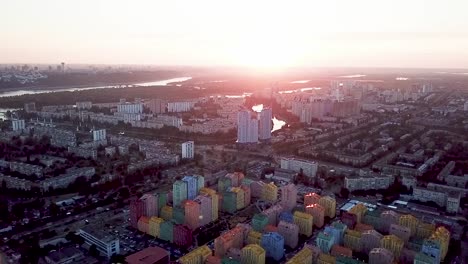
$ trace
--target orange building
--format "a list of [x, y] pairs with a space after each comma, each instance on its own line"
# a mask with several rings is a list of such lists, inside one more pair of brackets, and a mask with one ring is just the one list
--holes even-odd
[[352, 257], [352, 250], [346, 247], [345, 247], [338, 245], [333, 245], [333, 247], [331, 249], [331, 255], [335, 257], [341, 256]]
[[137, 224], [138, 230], [144, 233], [149, 234], [149, 218], [145, 216], [141, 216], [143, 217], [140, 217]]
[[215, 254], [215, 256], [217, 256], [221, 258], [225, 255], [229, 248], [234, 248], [241, 249], [243, 245], [243, 231], [241, 227], [236, 227], [232, 229], [216, 238], [214, 242]]
[[364, 204], [360, 203], [357, 204], [349, 210], [349, 213], [354, 214], [356, 215], [356, 219], [357, 223], [361, 223], [363, 219], [366, 212], [367, 212], [367, 208]]
[[309, 193], [304, 195], [304, 205], [306, 206], [314, 204], [317, 204], [321, 196], [315, 193]]
[[319, 204], [310, 204], [312, 205], [307, 205], [305, 210], [306, 212], [307, 213], [313, 216], [314, 224], [315, 226], [319, 228], [323, 227], [324, 223], [325, 211], [324, 207]]

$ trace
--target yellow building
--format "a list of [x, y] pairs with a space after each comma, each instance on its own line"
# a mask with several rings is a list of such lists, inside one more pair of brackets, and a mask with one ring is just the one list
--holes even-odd
[[319, 199], [318, 204], [320, 204], [325, 210], [325, 216], [327, 216], [331, 218], [334, 218], [336, 213], [336, 200], [333, 198], [329, 196], [324, 196]]
[[164, 206], [163, 206], [161, 210], [161, 218], [162, 218], [167, 221], [168, 221], [172, 220], [173, 216], [173, 208], [170, 206], [166, 206], [168, 205]]
[[286, 264], [295, 264], [312, 263], [313, 258], [313, 254], [312, 250], [306, 247], [305, 247], [301, 250], [289, 260]]
[[216, 194], [216, 191], [210, 188], [204, 187], [200, 189], [199, 193], [202, 194], [208, 195], [215, 194]]
[[451, 235], [450, 234], [450, 233], [445, 227], [441, 226], [440, 225], [430, 237], [429, 239], [439, 241], [441, 246], [441, 260], [445, 260], [444, 259], [447, 253]]
[[184, 264], [204, 264], [207, 258], [212, 255], [212, 251], [211, 250], [208, 246], [204, 245], [204, 246], [199, 247], [180, 258], [178, 259], [179, 263]]
[[278, 187], [272, 182], [268, 183], [270, 184], [265, 184], [262, 189], [262, 196], [261, 196], [263, 200], [271, 202], [277, 202], [278, 198]]
[[312, 235], [313, 217], [312, 215], [303, 212], [297, 211], [295, 211], [293, 216], [293, 220], [295, 224], [299, 227], [299, 234], [303, 234], [307, 236], [308, 237]]
[[256, 244], [260, 245], [261, 237], [262, 237], [262, 233], [252, 230], [248, 233], [247, 240], [246, 244]]
[[345, 247], [349, 248], [354, 251], [361, 251], [361, 239], [362, 233], [358, 231], [347, 229], [345, 232], [344, 238], [343, 239], [343, 243]]
[[241, 263], [246, 264], [263, 264], [265, 263], [266, 253], [264, 249], [260, 246], [257, 244], [250, 244], [241, 249]]
[[321, 253], [318, 258], [317, 263], [318, 264], [335, 264], [336, 262], [336, 258], [332, 256], [327, 254]]
[[149, 234], [155, 237], [159, 237], [160, 235], [160, 226], [164, 221], [164, 219], [157, 217], [151, 217], [149, 221]]
[[244, 204], [245, 199], [244, 198], [244, 194], [245, 196], [244, 190], [238, 187], [234, 187], [230, 190], [235, 193], [236, 193], [236, 208], [237, 210], [241, 209], [245, 207]]
[[215, 193], [214, 194], [210, 194], [212, 201], [212, 221], [216, 221], [218, 219], [219, 209], [218, 210], [219, 204], [219, 195]]
[[349, 210], [349, 213], [356, 215], [356, 217], [357, 223], [361, 223], [364, 216], [367, 211], [367, 207], [363, 204], [361, 203], [359, 203], [357, 204]]
[[404, 215], [402, 215], [399, 220], [399, 225], [401, 226], [408, 227], [411, 231], [411, 236], [413, 236], [416, 234], [418, 226], [419, 226], [419, 219], [418, 219], [412, 215], [408, 214]]
[[404, 241], [394, 235], [387, 235], [382, 238], [380, 242], [381, 247], [386, 249], [392, 252], [395, 259], [397, 259], [400, 257], [401, 251], [404, 245]]
[[419, 239], [424, 239], [428, 238], [434, 233], [436, 228], [434, 224], [421, 222], [417, 227], [416, 236]]

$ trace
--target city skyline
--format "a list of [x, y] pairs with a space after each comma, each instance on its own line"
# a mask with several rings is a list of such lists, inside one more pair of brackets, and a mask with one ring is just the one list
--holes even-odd
[[468, 45], [468, 23], [462, 11], [468, 9], [468, 3], [456, 0], [447, 2], [437, 1], [396, 1], [381, 3], [366, 0], [349, 2], [340, 0], [321, 2], [298, 1], [293, 4], [280, 3], [236, 1], [236, 3], [221, 3], [214, 1], [200, 1], [189, 3], [153, 1], [141, 1], [137, 4], [126, 1], [83, 1], [71, 3], [49, 0], [44, 2], [26, 1], [5, 3], [3, 7], [6, 11], [0, 21], [5, 26], [3, 36], [7, 44], [0, 48], [1, 63], [53, 63], [59, 61], [80, 64], [147, 64], [156, 65], [237, 66], [265, 70], [277, 70], [289, 67], [405, 67], [428, 68], [468, 68], [468, 53], [461, 48]]

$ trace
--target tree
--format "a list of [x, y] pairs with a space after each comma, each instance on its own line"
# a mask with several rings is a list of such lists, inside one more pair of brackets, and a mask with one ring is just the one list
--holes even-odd
[[52, 216], [57, 216], [59, 214], [60, 210], [59, 205], [58, 207], [55, 203], [51, 203], [49, 207], [49, 211]]
[[340, 196], [343, 198], [348, 199], [349, 197], [350, 191], [346, 188], [342, 187], [340, 192]]
[[122, 255], [119, 254], [115, 254], [111, 256], [110, 261], [112, 263], [126, 263], [125, 261], [125, 257]]

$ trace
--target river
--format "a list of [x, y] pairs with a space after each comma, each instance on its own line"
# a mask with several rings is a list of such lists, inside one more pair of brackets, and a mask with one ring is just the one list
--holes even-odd
[[[23, 90], [19, 90], [11, 91], [0, 93], [0, 97], [19, 96], [29, 94], [37, 94], [48, 93], [68, 91], [74, 91], [89, 90], [96, 89], [111, 88], [115, 88], [119, 85], [108, 85], [106, 86], [102, 86], [80, 87], [71, 87], [67, 88], [49, 89]], [[168, 79], [152, 82], [136, 83], [132, 85], [139, 86], [165, 86], [171, 83], [177, 82], [181, 82], [186, 81], [191, 79], [193, 77], [179, 77], [175, 78]]]

